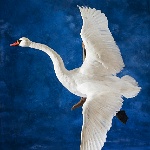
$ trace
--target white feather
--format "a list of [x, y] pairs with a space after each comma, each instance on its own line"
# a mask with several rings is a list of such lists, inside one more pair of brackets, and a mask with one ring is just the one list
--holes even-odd
[[[98, 93], [90, 94], [93, 92], [89, 91], [89, 94], [87, 99], [84, 105], [83, 106], [83, 118], [82, 135], [82, 139], [80, 149], [82, 150], [92, 150], [90, 149], [94, 148], [94, 150], [100, 150], [103, 146], [107, 136], [106, 137], [107, 132], [110, 128], [112, 124], [112, 119], [115, 115], [117, 110], [118, 111], [119, 111], [122, 105], [123, 99], [115, 93], [108, 93], [106, 92], [102, 93]], [[85, 143], [90, 143], [87, 149], [83, 148], [85, 147]]]
[[86, 52], [86, 57], [82, 67], [81, 68], [81, 72], [84, 74], [88, 74], [89, 70], [94, 73], [96, 70], [101, 75], [115, 74], [121, 71], [124, 66], [124, 64], [121, 56], [120, 51], [114, 40], [110, 31], [108, 27], [108, 21], [105, 15], [99, 10], [83, 7], [79, 7], [83, 21], [83, 24], [81, 32], [81, 37], [85, 46]]

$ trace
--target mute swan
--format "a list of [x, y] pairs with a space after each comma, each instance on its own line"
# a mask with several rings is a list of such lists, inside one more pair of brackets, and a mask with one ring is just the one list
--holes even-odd
[[121, 108], [123, 100], [122, 97], [131, 98], [137, 95], [141, 89], [136, 81], [131, 77], [127, 75], [120, 78], [115, 75], [123, 69], [124, 65], [119, 49], [116, 44], [108, 27], [108, 22], [106, 16], [99, 10], [89, 8], [85, 7], [79, 7], [83, 21], [83, 24], [81, 32], [81, 37], [85, 46], [86, 52], [86, 57], [81, 67], [68, 71], [64, 66], [63, 60], [61, 58], [54, 50], [43, 44], [33, 42], [26, 38], [25, 37], [21, 38], [10, 46], [15, 46], [28, 47], [36, 49], [41, 50], [49, 55], [53, 62], [55, 72], [57, 77], [62, 84], [72, 93], [78, 96], [87, 98], [83, 106], [83, 123], [81, 137], [81, 141], [80, 150], [98, 150], [102, 149], [107, 136], [107, 132], [110, 128], [112, 123], [112, 119]]

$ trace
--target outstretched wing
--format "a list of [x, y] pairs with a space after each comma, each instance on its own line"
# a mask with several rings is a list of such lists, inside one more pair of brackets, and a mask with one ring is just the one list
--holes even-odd
[[120, 72], [124, 66], [124, 64], [121, 56], [120, 51], [113, 38], [111, 33], [108, 27], [108, 22], [107, 18], [103, 12], [102, 14], [100, 10], [98, 10], [85, 7], [79, 7], [83, 21], [83, 24], [82, 29], [80, 34], [86, 50], [86, 57], [84, 62], [82, 66], [81, 67], [81, 72], [84, 74], [89, 74], [89, 71], [94, 74], [100, 72], [101, 75], [115, 74]]
[[81, 137], [81, 141], [80, 150], [100, 150], [103, 146], [107, 136], [107, 132], [110, 128], [112, 123], [112, 119], [116, 114], [116, 112], [120, 110], [122, 105], [123, 100], [122, 100], [121, 96], [119, 96], [113, 93], [108, 93], [104, 92], [106, 93], [96, 93], [93, 95], [89, 96], [83, 106], [83, 123]]

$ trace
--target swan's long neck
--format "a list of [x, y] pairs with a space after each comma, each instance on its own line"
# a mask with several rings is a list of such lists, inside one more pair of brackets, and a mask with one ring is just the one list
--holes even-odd
[[63, 84], [64, 86], [66, 81], [64, 80], [68, 80], [69, 76], [69, 72], [65, 67], [62, 59], [54, 50], [43, 44], [32, 42], [31, 43], [29, 47], [36, 49], [41, 50], [49, 55], [52, 60], [54, 67], [55, 72], [57, 77], [62, 84]]

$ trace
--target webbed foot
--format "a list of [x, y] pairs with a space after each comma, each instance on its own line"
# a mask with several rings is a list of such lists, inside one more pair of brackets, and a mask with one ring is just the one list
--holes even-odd
[[124, 110], [120, 110], [120, 111], [116, 113], [116, 117], [123, 123], [126, 124], [127, 120], [128, 120], [128, 116], [127, 116], [125, 111]]

